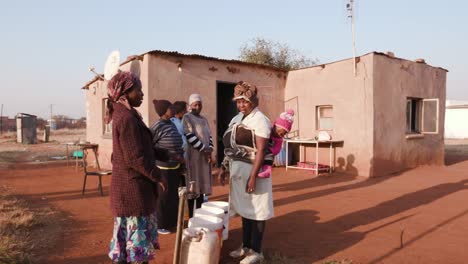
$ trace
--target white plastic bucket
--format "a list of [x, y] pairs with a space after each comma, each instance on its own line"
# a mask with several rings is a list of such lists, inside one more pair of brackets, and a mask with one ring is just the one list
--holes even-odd
[[224, 227], [222, 234], [222, 238], [223, 240], [227, 240], [228, 239], [229, 225], [229, 204], [228, 202], [220, 201], [211, 201], [202, 204], [201, 208], [216, 208], [220, 209], [224, 211], [223, 223]]
[[191, 227], [195, 228], [196, 227], [202, 227], [206, 228], [211, 231], [215, 231], [218, 232], [221, 242], [222, 242], [223, 221], [223, 219], [215, 216], [205, 215], [198, 215], [200, 216], [195, 216], [189, 219], [188, 225], [189, 229]]
[[186, 228], [183, 232], [180, 263], [183, 264], [197, 264], [201, 263], [206, 264], [219, 264], [219, 254], [220, 250], [219, 237], [217, 233], [206, 228]]
[[196, 216], [205, 215], [218, 217], [224, 220], [224, 210], [214, 207], [202, 207], [204, 208], [199, 208], [194, 211], [194, 216]]

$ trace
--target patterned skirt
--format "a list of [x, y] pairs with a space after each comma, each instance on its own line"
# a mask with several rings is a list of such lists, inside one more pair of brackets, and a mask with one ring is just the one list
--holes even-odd
[[114, 223], [113, 236], [110, 243], [109, 257], [114, 262], [131, 262], [140, 263], [149, 261], [154, 259], [155, 250], [159, 248], [157, 228], [157, 222], [156, 213], [147, 216], [131, 217], [114, 217]]

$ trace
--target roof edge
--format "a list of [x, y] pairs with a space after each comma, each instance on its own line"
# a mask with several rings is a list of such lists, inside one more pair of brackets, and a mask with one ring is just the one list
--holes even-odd
[[142, 54], [139, 56], [143, 56], [147, 54], [153, 55], [161, 55], [177, 57], [181, 57], [197, 59], [205, 60], [210, 61], [216, 61], [229, 63], [233, 63], [237, 64], [257, 67], [259, 68], [273, 70], [281, 72], [286, 73], [289, 71], [284, 69], [283, 69], [273, 66], [261, 64], [246, 62], [238, 60], [230, 59], [224, 59], [196, 54], [186, 54], [180, 53], [176, 51], [167, 51], [157, 50], [153, 50]]
[[[397, 57], [389, 55], [383, 52], [373, 51], [366, 53], [355, 57], [357, 58], [367, 56], [372, 54], [374, 55], [378, 55], [387, 57], [393, 59], [411, 62], [416, 63], [420, 63], [415, 61]], [[290, 71], [296, 71], [301, 70], [318, 67], [322, 67], [322, 68], [327, 65], [328, 65], [345, 61], [355, 59], [352, 57], [350, 58], [348, 58], [330, 62], [316, 65], [311, 66], [297, 69]], [[422, 63], [431, 67], [443, 70], [447, 72], [449, 72], [447, 69], [440, 67], [433, 66], [426, 63]]]

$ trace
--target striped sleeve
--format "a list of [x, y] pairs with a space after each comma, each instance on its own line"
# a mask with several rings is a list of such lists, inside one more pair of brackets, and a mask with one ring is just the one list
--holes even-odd
[[194, 133], [185, 133], [185, 137], [186, 137], [188, 143], [194, 148], [198, 150], [198, 151], [202, 151], [206, 148], [205, 146]]
[[212, 152], [214, 148], [212, 137], [213, 136], [210, 136], [209, 141], [209, 148]]

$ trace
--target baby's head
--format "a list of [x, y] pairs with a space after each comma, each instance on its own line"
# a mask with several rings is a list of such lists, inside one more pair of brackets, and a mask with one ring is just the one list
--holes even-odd
[[279, 137], [283, 137], [288, 133], [290, 132], [294, 119], [294, 112], [292, 109], [288, 109], [287, 111], [280, 114], [280, 117], [275, 120], [274, 125], [274, 131]]

